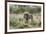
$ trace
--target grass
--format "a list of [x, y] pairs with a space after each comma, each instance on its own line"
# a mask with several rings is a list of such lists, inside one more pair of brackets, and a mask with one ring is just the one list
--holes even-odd
[[[29, 28], [40, 27], [41, 26], [41, 22], [39, 23], [35, 22], [37, 21], [32, 20], [32, 21], [28, 23], [28, 21], [26, 21], [22, 18], [21, 17], [17, 17], [13, 16], [15, 17], [10, 17], [10, 27], [13, 26], [11, 27], [16, 29], [21, 28]], [[26, 24], [26, 22], [27, 22], [27, 23]], [[37, 24], [38, 24], [38, 25], [37, 26]]]

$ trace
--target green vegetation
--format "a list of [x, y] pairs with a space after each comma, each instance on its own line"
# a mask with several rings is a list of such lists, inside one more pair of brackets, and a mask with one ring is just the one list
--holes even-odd
[[[11, 27], [16, 29], [19, 28], [29, 28], [40, 27], [41, 25], [41, 23], [38, 23], [35, 21], [34, 20], [30, 22], [26, 21], [22, 18], [18, 16], [17, 17], [13, 16], [15, 17], [11, 16], [10, 17], [10, 26], [13, 26]], [[26, 24], [26, 22], [27, 22], [27, 23]], [[38, 24], [38, 25], [37, 26], [37, 24]]]
[[[11, 5], [10, 8], [10, 13], [17, 13], [15, 14], [27, 12], [32, 13], [37, 13], [41, 12], [41, 7], [39, 6], [32, 6], [32, 7], [29, 5], [30, 6], [26, 5]], [[36, 8], [33, 8], [34, 7]]]
[[[26, 21], [24, 18], [21, 18], [23, 15], [19, 17], [19, 15], [21, 15], [22, 13], [24, 13], [24, 12], [28, 12], [33, 15], [33, 17], [35, 17], [37, 20], [40, 18], [36, 18], [36, 17], [40, 17], [41, 16], [41, 7], [40, 6], [30, 6], [30, 5], [11, 5], [9, 7], [10, 8], [10, 18], [9, 19], [10, 19], [10, 24], [9, 25], [10, 25], [10, 28], [12, 29], [13, 27], [14, 29], [18, 29], [18, 28], [34, 28], [34, 27], [40, 27], [41, 26], [41, 22], [40, 21], [38, 21], [39, 23], [36, 22], [36, 20], [33, 18], [34, 20], [31, 21], [31, 22]], [[37, 16], [35, 17], [35, 16]], [[27, 22], [27, 23], [26, 23]]]

